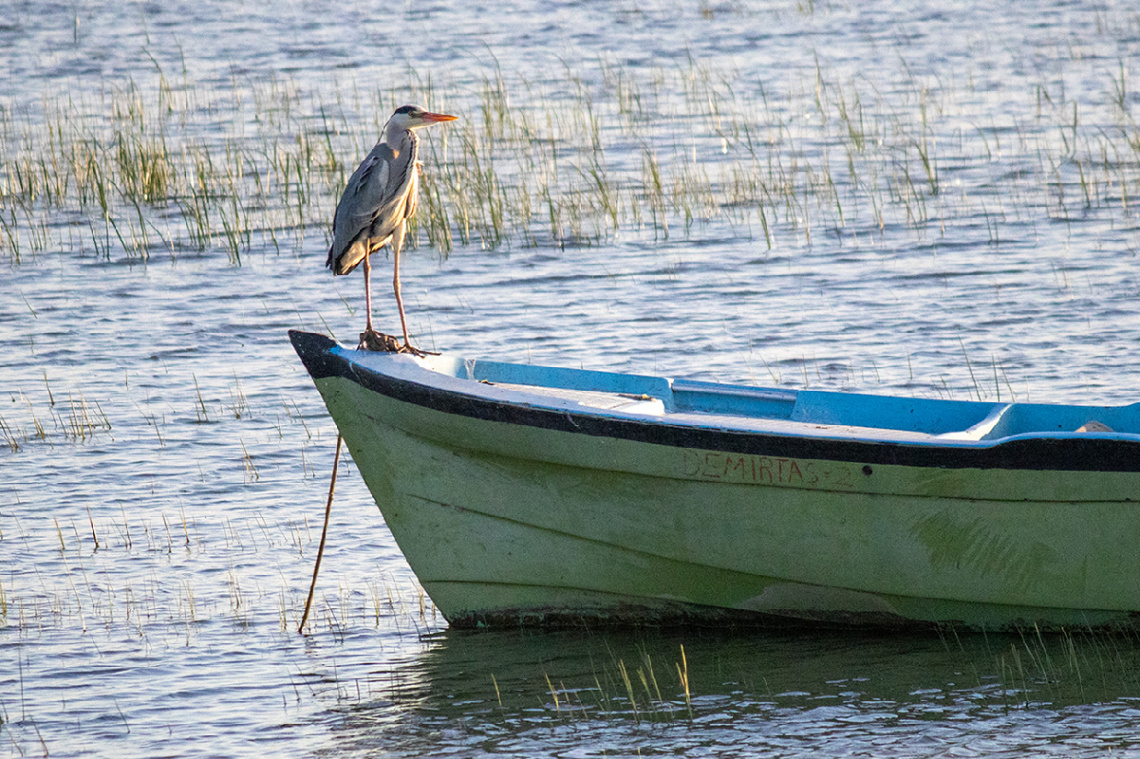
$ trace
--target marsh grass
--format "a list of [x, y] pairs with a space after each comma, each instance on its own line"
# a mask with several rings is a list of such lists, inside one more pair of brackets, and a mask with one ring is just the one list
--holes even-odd
[[[11, 540], [26, 541], [41, 533], [51, 544], [53, 582], [5, 575], [0, 583], [0, 627], [13, 627], [28, 637], [53, 629], [103, 630], [109, 633], [125, 632], [135, 637], [165, 639], [173, 629], [189, 630], [203, 623], [231, 623], [243, 629], [277, 623], [282, 634], [294, 632], [305, 601], [303, 583], [281, 575], [279, 587], [266, 587], [264, 580], [237, 570], [232, 562], [249, 560], [270, 561], [289, 555], [307, 561], [315, 538], [302, 522], [269, 523], [259, 514], [239, 519], [192, 517], [181, 512], [146, 518], [122, 509], [117, 517], [88, 515], [87, 525], [47, 516], [47, 530], [7, 519], [0, 534], [0, 546]], [[434, 607], [415, 581], [381, 574], [369, 577], [367, 592], [343, 579], [325, 584], [306, 628], [306, 633], [343, 635], [348, 628], [393, 629], [400, 634], [420, 635], [438, 624]], [[218, 571], [218, 581], [206, 581], [198, 574], [181, 570], [210, 559], [221, 550], [231, 565]], [[111, 569], [125, 560], [149, 569], [114, 579]]]
[[[545, 692], [538, 698], [549, 719], [566, 723], [594, 719], [629, 719], [635, 722], [672, 722], [682, 719], [691, 720], [693, 713], [686, 655], [682, 644], [674, 666], [675, 676], [668, 674], [668, 664], [659, 678], [659, 669], [648, 650], [642, 647], [636, 659], [629, 661], [610, 649], [608, 662], [589, 676], [572, 678], [552, 677], [548, 670], [541, 673]], [[495, 688], [497, 705], [502, 709], [502, 696], [497, 679], [493, 673], [490, 677]]]
[[112, 432], [112, 423], [99, 400], [89, 400], [82, 391], [68, 391], [66, 397], [57, 402], [50, 386], [46, 384], [49, 401], [46, 410], [37, 406], [31, 398], [21, 391], [10, 394], [10, 400], [15, 404], [19, 414], [0, 415], [0, 446], [16, 452], [31, 442], [37, 441], [50, 442], [57, 440], [83, 443], [98, 434]]
[[909, 235], [916, 239], [985, 233], [988, 243], [1001, 246], [1007, 226], [1043, 209], [1047, 220], [1069, 224], [1092, 217], [1114, 225], [1135, 226], [1134, 198], [1140, 190], [1140, 129], [1131, 113], [1131, 73], [1125, 60], [1100, 81], [1104, 91], [1072, 94], [1045, 77], [1029, 92], [1003, 92], [1005, 111], [995, 114], [972, 76], [922, 77], [901, 61], [893, 81], [869, 83], [817, 59], [811, 71], [774, 72], [761, 80], [690, 57], [670, 67], [631, 70], [604, 59], [539, 81], [492, 66], [472, 85], [406, 74], [406, 87], [362, 93], [354, 83], [334, 83], [319, 92], [305, 91], [289, 78], [233, 79], [230, 91], [213, 91], [186, 79], [172, 84], [158, 65], [150, 78], [108, 84], [100, 93], [55, 92], [38, 103], [0, 109], [0, 247], [16, 265], [50, 251], [71, 249], [105, 258], [219, 252], [236, 266], [251, 249], [293, 253], [327, 244], [332, 209], [348, 175], [375, 140], [394, 105], [417, 100], [461, 115], [461, 121], [433, 131], [424, 143], [421, 206], [409, 244], [431, 246], [445, 255], [456, 245], [492, 248], [506, 245], [560, 248], [604, 244], [622, 236], [659, 240], [723, 224], [733, 235], [762, 240], [767, 249], [810, 244], [816, 236]]
[[1140, 670], [1135, 632], [1104, 633], [1085, 630], [1067, 630], [1057, 634], [1044, 634], [1037, 628], [1023, 630], [1016, 636], [1010, 636], [992, 659], [994, 678], [1002, 684], [1001, 697], [1005, 706], [1012, 708], [1033, 708], [1043, 705], [1062, 705], [1117, 697], [1121, 693], [1133, 698], [1140, 688]]
[[[613, 652], [607, 643], [608, 660], [591, 672], [565, 677], [549, 668], [522, 681], [531, 686], [507, 687], [505, 673], [491, 674], [496, 710], [527, 709], [528, 699], [540, 701], [543, 719], [562, 725], [593, 720], [625, 720], [635, 723], [669, 723], [723, 717], [729, 701], [733, 709], [769, 711], [778, 708], [813, 708], [826, 698], [860, 711], [860, 702], [871, 703], [876, 711], [895, 697], [900, 704], [919, 703], [931, 696], [902, 690], [888, 693], [870, 676], [865, 687], [843, 681], [842, 694], [831, 694], [827, 683], [795, 683], [784, 693], [768, 684], [769, 673], [754, 671], [741, 659], [725, 656], [726, 662], [697, 668], [703, 681], [691, 682], [689, 657], [684, 643], [674, 648], [662, 667], [643, 644], [633, 658]], [[1136, 697], [1140, 690], [1140, 664], [1135, 633], [1071, 630], [1048, 633], [1029, 627], [1017, 633], [987, 635], [944, 630], [947, 661], [954, 671], [955, 687], [979, 709], [991, 708], [1003, 711], [1065, 708], [1069, 705]], [[716, 648], [698, 644], [696, 650], [719, 660], [723, 655]], [[503, 707], [503, 687], [516, 695], [517, 703]], [[810, 696], [805, 695], [805, 686], [820, 691]], [[934, 700], [947, 697], [941, 690]]]

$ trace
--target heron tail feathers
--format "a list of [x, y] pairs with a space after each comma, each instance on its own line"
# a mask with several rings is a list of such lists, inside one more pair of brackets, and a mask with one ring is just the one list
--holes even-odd
[[368, 245], [357, 239], [338, 254], [335, 249], [335, 243], [330, 249], [327, 261], [326, 267], [333, 270], [334, 275], [345, 275], [350, 273], [364, 260], [368, 253]]

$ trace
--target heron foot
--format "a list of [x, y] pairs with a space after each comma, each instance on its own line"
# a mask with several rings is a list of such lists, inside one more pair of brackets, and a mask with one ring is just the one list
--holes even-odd
[[378, 352], [404, 352], [398, 340], [395, 336], [377, 332], [371, 329], [367, 329], [359, 335], [360, 341], [357, 349]]
[[437, 352], [425, 351], [412, 346], [410, 343], [405, 342], [403, 345], [398, 347], [397, 352], [402, 353], [406, 353], [420, 357], [431, 355], [441, 355]]
[[420, 357], [431, 355], [440, 355], [436, 352], [424, 351], [413, 346], [408, 342], [401, 343], [397, 337], [370, 329], [367, 329], [358, 336], [360, 340], [357, 349], [378, 352], [404, 353]]

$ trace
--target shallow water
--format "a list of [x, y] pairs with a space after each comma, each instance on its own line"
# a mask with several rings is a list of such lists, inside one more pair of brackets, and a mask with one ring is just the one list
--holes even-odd
[[[442, 256], [423, 239], [402, 270], [411, 329], [423, 346], [473, 356], [784, 386], [849, 389], [939, 397], [1131, 403], [1140, 384], [1137, 252], [1140, 185], [1135, 79], [1140, 22], [1129, 4], [1034, 3], [943, 12], [933, 4], [689, 4], [517, 3], [404, 5], [390, 19], [370, 6], [143, 4], [108, 7], [21, 2], [0, 19], [0, 75], [6, 146], [44, 129], [52, 104], [72, 100], [94, 133], [130, 80], [153, 102], [161, 71], [194, 106], [167, 124], [167, 139], [262, 149], [267, 119], [320, 132], [320, 109], [337, 103], [343, 129], [327, 138], [345, 163], [362, 156], [384, 116], [374, 102], [431, 92], [468, 121], [482, 118], [486, 82], [503, 76], [518, 114], [581, 108], [580, 86], [593, 93], [608, 168], [618, 185], [640, 182], [642, 140], [653, 142], [664, 163], [687, 154], [718, 183], [745, 140], [727, 114], [758, 130], [760, 162], [783, 161], [783, 176], [807, 182], [817, 167], [829, 168], [836, 191], [796, 189], [768, 206], [769, 231], [755, 211], [722, 204], [689, 225], [672, 205], [669, 231], [631, 220], [627, 194], [618, 230], [553, 233], [539, 220], [495, 247], [476, 236]], [[263, 213], [235, 261], [220, 226], [202, 251], [184, 242], [183, 205], [154, 203], [133, 234], [132, 206], [116, 202], [117, 235], [96, 204], [0, 198], [0, 219], [21, 227], [21, 255], [8, 244], [0, 290], [0, 746], [10, 755], [363, 756], [883, 755], [1140, 755], [1137, 646], [1133, 639], [898, 636], [780, 633], [727, 636], [706, 630], [576, 633], [450, 632], [417, 585], [350, 461], [343, 463], [310, 635], [296, 634], [319, 535], [336, 431], [285, 337], [291, 327], [331, 333], [348, 343], [363, 324], [361, 281], [323, 270], [332, 189], [318, 183], [295, 221], [284, 202]], [[868, 146], [852, 150], [834, 116], [839, 93], [859, 91], [866, 109]], [[642, 88], [643, 124], [618, 115], [615, 70]], [[398, 331], [383, 261], [374, 286], [379, 326]], [[936, 144], [938, 194], [915, 153], [924, 137]], [[426, 173], [459, 149], [430, 133]], [[294, 114], [248, 104], [275, 96], [284, 80]], [[725, 122], [717, 121], [693, 104], [711, 93]], [[12, 177], [15, 153], [5, 153], [0, 173]], [[503, 181], [526, 171], [504, 160]], [[705, 79], [695, 97], [679, 83]]]

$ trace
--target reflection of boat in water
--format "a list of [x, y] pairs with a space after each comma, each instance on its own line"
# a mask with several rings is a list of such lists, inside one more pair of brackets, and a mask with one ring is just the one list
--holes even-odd
[[743, 624], [800, 621], [887, 626], [952, 622], [974, 628], [1132, 626], [1140, 604], [1140, 408], [968, 402], [745, 387], [631, 375], [347, 350], [324, 336], [292, 332], [294, 342], [396, 539], [426, 591], [452, 625], [724, 621]]

